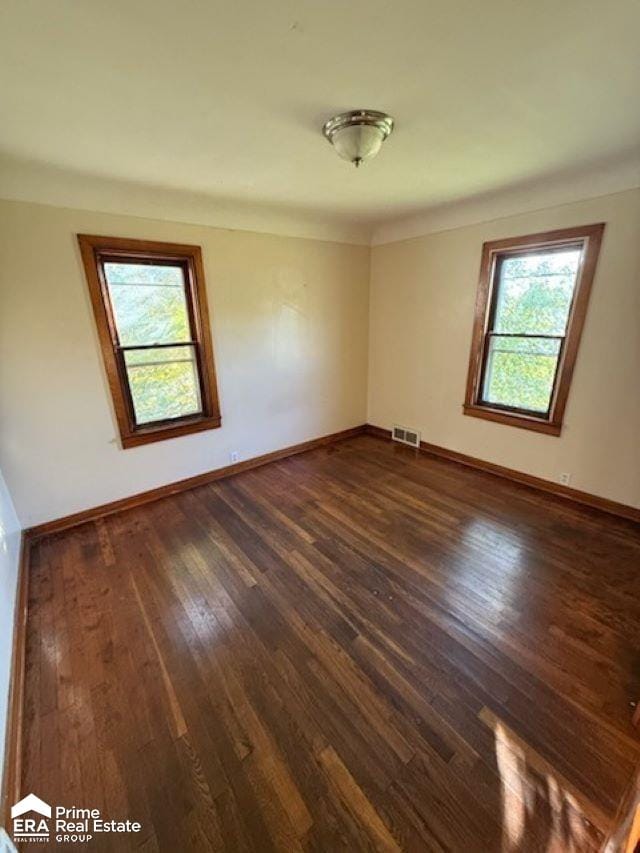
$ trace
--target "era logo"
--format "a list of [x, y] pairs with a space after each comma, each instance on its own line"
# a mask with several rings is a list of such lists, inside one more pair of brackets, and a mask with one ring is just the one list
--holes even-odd
[[[51, 818], [52, 810], [50, 806], [31, 792], [11, 808], [11, 815], [13, 823], [13, 835], [16, 840], [47, 839], [49, 835], [49, 826], [47, 820]], [[37, 817], [22, 817], [28, 813], [33, 813]]]

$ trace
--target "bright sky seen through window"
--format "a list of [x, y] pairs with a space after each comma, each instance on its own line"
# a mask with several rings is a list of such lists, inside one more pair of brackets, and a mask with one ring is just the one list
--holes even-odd
[[124, 360], [136, 421], [138, 425], [199, 414], [202, 410], [196, 361], [195, 347], [192, 342], [183, 268], [179, 265], [121, 263], [105, 262], [104, 269], [117, 330], [120, 347], [124, 348]]
[[489, 324], [485, 367], [482, 385], [481, 402], [527, 412], [544, 414], [549, 411], [557, 368], [567, 327], [582, 252], [580, 247], [570, 247], [559, 250], [549, 250], [498, 257], [493, 308]]

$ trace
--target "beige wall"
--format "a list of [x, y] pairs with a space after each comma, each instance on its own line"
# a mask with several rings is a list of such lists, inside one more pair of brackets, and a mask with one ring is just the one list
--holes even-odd
[[[179, 224], [15, 202], [0, 202], [0, 462], [24, 527], [229, 464], [229, 453], [238, 451], [241, 460], [365, 422], [366, 413], [369, 251], [367, 247]], [[75, 236], [79, 232], [192, 243], [203, 247], [223, 420], [223, 428], [121, 451]]]
[[[369, 422], [389, 429], [393, 422], [421, 429], [423, 440], [556, 482], [563, 471], [571, 474], [570, 486], [631, 505], [640, 506], [640, 191], [639, 189], [372, 248], [370, 305]], [[464, 396], [481, 248], [484, 241], [600, 221], [607, 222], [607, 226], [566, 412], [562, 436], [554, 437], [463, 416], [461, 406]]]
[[[552, 480], [568, 471], [573, 487], [637, 506], [640, 501], [640, 189], [376, 247], [367, 247], [220, 229], [15, 202], [0, 202], [0, 463], [24, 527], [228, 464], [232, 450], [247, 458], [366, 421], [386, 427], [395, 422], [419, 428], [426, 441]], [[81, 232], [195, 243], [203, 246], [223, 414], [223, 428], [124, 451], [119, 445], [75, 236]], [[598, 221], [608, 223], [561, 437], [550, 437], [461, 415], [481, 247], [485, 240]], [[367, 341], [369, 336], [369, 395], [367, 416]]]

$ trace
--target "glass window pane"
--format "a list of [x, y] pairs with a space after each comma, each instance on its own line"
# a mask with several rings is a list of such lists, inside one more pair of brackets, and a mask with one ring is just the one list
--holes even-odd
[[490, 337], [481, 401], [534, 412], [546, 413], [549, 408], [558, 357], [560, 350], [560, 341], [541, 338], [505, 338], [499, 337]]
[[202, 412], [202, 407], [194, 346], [138, 350], [130, 350], [125, 353], [125, 361], [136, 421], [138, 425], [196, 414]]
[[119, 342], [123, 346], [187, 341], [191, 339], [183, 273], [181, 266], [155, 265], [107, 262], [103, 265], [117, 327]]
[[571, 247], [567, 249], [504, 257], [500, 266], [493, 330], [501, 333], [564, 335], [582, 252], [581, 247]]

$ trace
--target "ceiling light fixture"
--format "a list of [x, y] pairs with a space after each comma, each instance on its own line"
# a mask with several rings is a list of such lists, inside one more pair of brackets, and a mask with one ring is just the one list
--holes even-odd
[[378, 153], [384, 140], [390, 135], [394, 126], [394, 120], [388, 115], [380, 111], [360, 109], [340, 114], [328, 120], [323, 127], [323, 134], [336, 150], [340, 157], [351, 162], [357, 167], [363, 162], [372, 158]]

